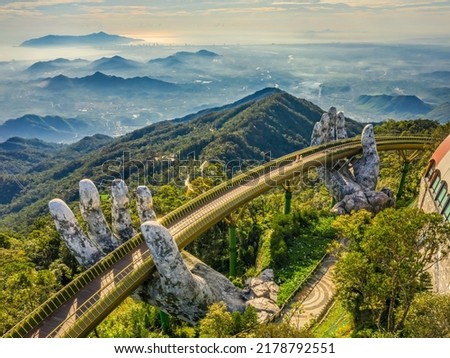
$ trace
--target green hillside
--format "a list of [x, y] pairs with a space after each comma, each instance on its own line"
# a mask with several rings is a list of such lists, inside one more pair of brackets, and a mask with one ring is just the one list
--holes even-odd
[[[171, 176], [169, 165], [182, 166], [182, 161], [188, 159], [219, 160], [226, 164], [231, 161], [248, 160], [259, 161], [267, 159], [268, 153], [274, 158], [308, 146], [314, 123], [320, 120], [323, 110], [308, 101], [298, 98], [277, 89], [265, 89], [230, 105], [203, 111], [185, 118], [157, 123], [110, 141], [98, 142], [99, 146], [76, 143], [68, 147], [69, 152], [56, 152], [54, 156], [32, 168], [25, 174], [12, 178], [8, 175], [3, 174], [3, 183], [22, 182], [20, 186], [13, 184], [6, 198], [0, 192], [0, 225], [13, 228], [29, 223], [38, 216], [47, 214], [47, 202], [54, 197], [59, 197], [70, 202], [76, 200], [78, 195], [78, 181], [83, 178], [90, 178], [100, 185], [107, 184], [115, 177], [122, 176], [126, 179], [138, 180], [138, 184], [163, 184], [170, 180], [179, 180], [183, 182], [185, 178]], [[349, 137], [360, 133], [362, 125], [349, 119]], [[143, 167], [145, 172], [136, 173], [136, 167]], [[89, 148], [84, 151], [71, 150], [71, 148]]]

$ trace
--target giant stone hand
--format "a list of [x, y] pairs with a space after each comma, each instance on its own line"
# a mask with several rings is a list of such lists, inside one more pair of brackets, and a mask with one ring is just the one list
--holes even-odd
[[[380, 191], [376, 191], [379, 172], [380, 159], [377, 151], [373, 128], [371, 123], [364, 128], [361, 139], [362, 147], [362, 156], [359, 158], [353, 158], [348, 161], [342, 161], [335, 163], [331, 166], [323, 167], [318, 168], [319, 177], [324, 181], [326, 187], [336, 200], [337, 204], [333, 207], [332, 211], [338, 214], [345, 214], [362, 209], [376, 213], [388, 207], [394, 206], [395, 202], [393, 194], [390, 189], [384, 188]], [[347, 134], [345, 128], [345, 117], [342, 111], [337, 113], [336, 108], [331, 107], [328, 112], [323, 114], [321, 120], [315, 124], [312, 135], [311, 141], [311, 145], [317, 145], [327, 143], [332, 141], [346, 138]]]
[[[161, 309], [170, 314], [191, 323], [195, 324], [206, 314], [208, 306], [215, 302], [224, 301], [230, 311], [244, 311], [247, 305], [253, 305], [252, 300], [246, 301], [243, 291], [235, 286], [225, 277], [185, 251], [181, 254], [174, 240], [168, 230], [157, 222], [152, 202], [152, 195], [147, 187], [141, 186], [136, 189], [137, 210], [141, 224], [141, 231], [157, 269], [157, 274], [149, 279], [135, 291], [134, 296]], [[80, 264], [86, 267], [91, 266], [117, 247], [137, 234], [133, 227], [129, 207], [129, 195], [128, 188], [122, 180], [114, 180], [111, 189], [112, 205], [111, 209], [112, 219], [111, 229], [107, 224], [100, 206], [100, 195], [92, 181], [85, 179], [80, 182], [80, 211], [89, 233], [84, 234], [73, 213], [62, 199], [53, 199], [48, 205], [58, 231], [69, 249]], [[268, 317], [267, 307], [271, 307], [276, 312], [277, 306], [269, 303], [257, 312], [261, 321]], [[256, 295], [250, 295], [252, 299]]]

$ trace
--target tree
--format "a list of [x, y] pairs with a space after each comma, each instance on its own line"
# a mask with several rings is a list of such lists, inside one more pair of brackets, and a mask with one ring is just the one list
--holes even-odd
[[29, 313], [48, 298], [55, 291], [61, 287], [52, 272], [48, 270], [35, 270], [32, 264], [21, 250], [9, 249], [0, 248], [0, 302], [3, 302], [0, 306], [0, 335], [2, 335], [22, 318]]
[[419, 294], [414, 300], [411, 305], [410, 312], [405, 320], [404, 335], [408, 337], [423, 338], [436, 338], [443, 337], [450, 338], [450, 295], [432, 294], [434, 293], [427, 293]]
[[90, 335], [104, 338], [137, 338], [158, 337], [162, 337], [161, 326], [158, 309], [140, 301], [137, 301], [130, 297], [124, 300], [101, 324], [97, 326], [95, 332]]
[[231, 313], [227, 311], [225, 303], [220, 302], [212, 304], [209, 308], [207, 315], [200, 322], [199, 330], [201, 338], [223, 338], [230, 337], [233, 329], [233, 318]]
[[339, 219], [337, 228], [344, 238], [343, 234], [352, 241], [347, 252], [343, 254], [341, 260], [336, 264], [335, 279], [338, 295], [345, 307], [353, 313], [357, 327], [377, 328], [392, 333], [399, 331], [403, 326], [416, 294], [424, 290], [429, 282], [428, 269], [439, 259], [437, 253], [448, 248], [450, 233], [450, 225], [444, 222], [439, 214], [426, 214], [416, 209], [405, 208], [400, 210], [388, 209], [378, 214], [366, 225], [360, 225], [368, 218], [362, 214], [358, 214]]

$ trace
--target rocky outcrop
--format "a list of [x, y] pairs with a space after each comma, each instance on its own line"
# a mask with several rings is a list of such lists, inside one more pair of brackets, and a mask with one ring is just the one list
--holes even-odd
[[[332, 196], [336, 199], [337, 203], [331, 210], [338, 214], [346, 214], [363, 209], [376, 213], [384, 209], [395, 205], [394, 195], [390, 189], [384, 188], [380, 191], [376, 191], [379, 172], [380, 161], [377, 150], [373, 128], [370, 123], [364, 129], [361, 136], [362, 152], [362, 156], [358, 158], [350, 158], [347, 160], [341, 160], [333, 162], [325, 167], [318, 168], [318, 173], [320, 177], [325, 184]], [[335, 107], [331, 107], [328, 112], [323, 114], [321, 120], [315, 124], [311, 139], [311, 145], [318, 145], [345, 138], [347, 137], [345, 127], [345, 117], [343, 112], [337, 112]]]
[[276, 302], [279, 289], [278, 285], [274, 281], [274, 274], [272, 269], [268, 269], [264, 271], [256, 278], [251, 278], [246, 281], [246, 286], [244, 290], [244, 296], [247, 300], [246, 305], [254, 307], [257, 313], [258, 320], [260, 323], [267, 322], [274, 314], [278, 312], [279, 308]]

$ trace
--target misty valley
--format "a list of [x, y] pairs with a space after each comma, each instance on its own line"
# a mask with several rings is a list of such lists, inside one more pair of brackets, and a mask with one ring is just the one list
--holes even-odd
[[[445, 123], [450, 120], [449, 48], [436, 46], [347, 44], [214, 46], [202, 47], [185, 46], [115, 45], [97, 43], [97, 48], [90, 58], [64, 58], [65, 48], [61, 48], [61, 57], [35, 61], [0, 61], [0, 142], [16, 136], [41, 139], [50, 142], [74, 142], [86, 136], [98, 133], [115, 137], [156, 122], [182, 117], [208, 108], [219, 107], [236, 101], [266, 87], [278, 88], [294, 96], [308, 100], [324, 109], [335, 106], [345, 111], [346, 115], [361, 122], [377, 122], [387, 119], [410, 119], [425, 118]], [[41, 57], [45, 57], [47, 48], [43, 46]], [[98, 57], [99, 50], [105, 56]]]

